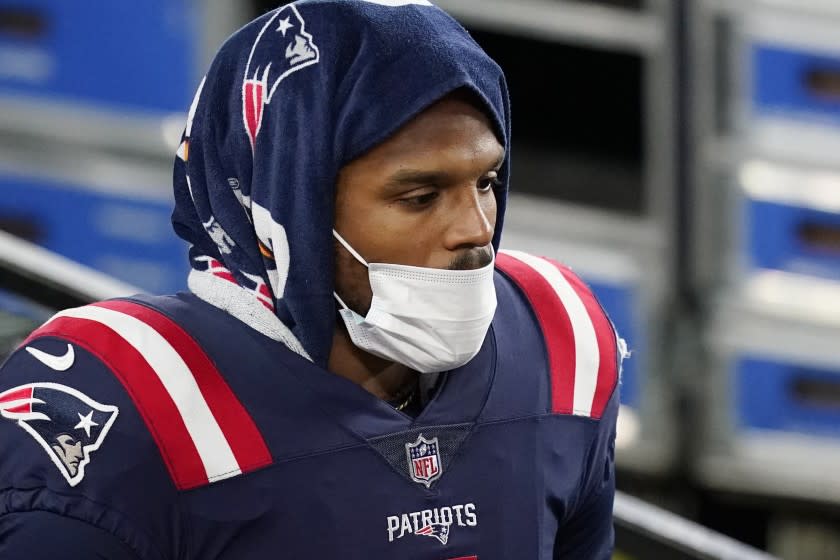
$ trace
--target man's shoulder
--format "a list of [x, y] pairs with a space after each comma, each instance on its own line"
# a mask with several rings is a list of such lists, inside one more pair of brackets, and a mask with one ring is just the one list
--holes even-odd
[[214, 496], [213, 500], [238, 500], [253, 478], [275, 476], [271, 466], [287, 458], [307, 455], [314, 447], [344, 448], [350, 437], [341, 430], [323, 430], [333, 419], [317, 417], [312, 397], [298, 383], [299, 370], [313, 364], [223, 311], [191, 295], [118, 299], [62, 311], [31, 334], [0, 368], [0, 517], [42, 511], [91, 525], [118, 537], [142, 558], [177, 557], [184, 523], [189, 522], [182, 505], [197, 496]]
[[[495, 262], [500, 278], [497, 284], [499, 308], [494, 326], [500, 363], [515, 373], [512, 385], [530, 378], [536, 386], [532, 389], [545, 397], [542, 403], [547, 413], [600, 419], [617, 389], [621, 356], [619, 340], [610, 320], [591, 290], [571, 269], [553, 260], [518, 251], [500, 251]], [[524, 366], [530, 374], [526, 377], [519, 373]]]
[[[169, 408], [173, 400], [155, 372], [164, 356], [155, 349], [155, 336], [129, 305], [139, 305], [129, 301], [108, 301], [60, 312], [34, 332], [4, 361], [0, 373], [0, 517], [11, 519], [37, 511], [57, 516], [55, 523], [43, 525], [46, 531], [78, 521], [113, 535], [140, 558], [160, 558], [171, 542], [171, 527], [177, 526], [177, 486], [170, 470], [180, 473], [186, 456], [168, 443], [179, 431], [177, 412]], [[29, 524], [37, 517], [27, 517]]]
[[[145, 485], [156, 480], [161, 488], [184, 490], [253, 470], [272, 462], [269, 452], [252, 419], [206, 351], [192, 334], [149, 300], [126, 299], [107, 301], [62, 311], [32, 333], [3, 366], [0, 381], [0, 425], [5, 441], [18, 441], [20, 454], [0, 461], [0, 481], [13, 485], [64, 480], [68, 486], [110, 484], [113, 476], [139, 475]], [[235, 332], [227, 334], [232, 345], [237, 345]], [[52, 463], [54, 468], [34, 468]]]

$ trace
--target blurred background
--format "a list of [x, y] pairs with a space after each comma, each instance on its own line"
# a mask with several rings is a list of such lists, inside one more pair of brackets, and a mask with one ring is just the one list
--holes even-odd
[[[617, 456], [620, 488], [781, 557], [800, 560], [840, 558], [840, 0], [438, 0], [505, 69], [510, 84], [514, 127], [513, 193], [502, 245], [554, 257], [569, 264], [589, 281], [634, 353], [624, 368]], [[169, 292], [186, 288], [186, 248], [170, 229], [172, 161], [192, 95], [218, 45], [241, 24], [279, 5], [277, 0], [164, 0], [89, 2], [58, 0], [0, 0], [0, 229], [151, 292]], [[0, 342], [8, 347], [48, 312], [28, 304], [0, 282]]]

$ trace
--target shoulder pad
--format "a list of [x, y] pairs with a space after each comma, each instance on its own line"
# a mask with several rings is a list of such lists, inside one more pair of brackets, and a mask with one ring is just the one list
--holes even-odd
[[590, 289], [570, 270], [557, 262], [518, 251], [501, 251], [496, 257], [496, 267], [517, 285], [528, 301], [540, 326], [546, 346], [551, 378], [551, 409], [555, 414], [570, 414], [600, 419], [618, 383], [619, 365], [617, 336], [609, 319]]
[[[152, 435], [176, 487], [183, 490], [193, 488], [238, 475], [270, 464], [272, 459], [261, 433], [248, 413], [205, 352], [184, 329], [161, 312], [143, 304], [127, 300], [112, 300], [60, 312], [31, 334], [23, 344], [30, 353], [39, 351], [28, 346], [38, 338], [53, 337], [67, 342], [71, 352], [73, 343], [98, 358], [122, 384]], [[0, 411], [5, 417], [9, 411], [2, 410], [3, 395], [15, 397], [13, 404], [19, 406], [19, 393], [26, 387], [16, 387], [0, 394]]]

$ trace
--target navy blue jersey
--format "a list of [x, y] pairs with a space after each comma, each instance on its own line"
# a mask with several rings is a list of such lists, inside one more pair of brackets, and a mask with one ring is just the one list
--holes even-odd
[[513, 252], [497, 256], [498, 311], [480, 353], [464, 367], [442, 374], [431, 399], [415, 419], [402, 413], [355, 384], [316, 365], [270, 337], [192, 293], [108, 301], [61, 312], [30, 336], [0, 369], [0, 555], [3, 559], [64, 557], [149, 560], [320, 559], [608, 559], [612, 549], [613, 458], [619, 360], [615, 333], [593, 296], [569, 270], [548, 261]]

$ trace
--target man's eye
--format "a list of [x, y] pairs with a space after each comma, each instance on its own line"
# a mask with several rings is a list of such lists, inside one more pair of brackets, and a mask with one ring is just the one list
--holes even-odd
[[436, 191], [427, 193], [407, 198], [401, 199], [400, 203], [413, 208], [420, 208], [431, 204], [440, 194]]
[[488, 192], [491, 190], [502, 186], [502, 182], [499, 178], [495, 176], [482, 179], [478, 186], [478, 190], [483, 193]]

